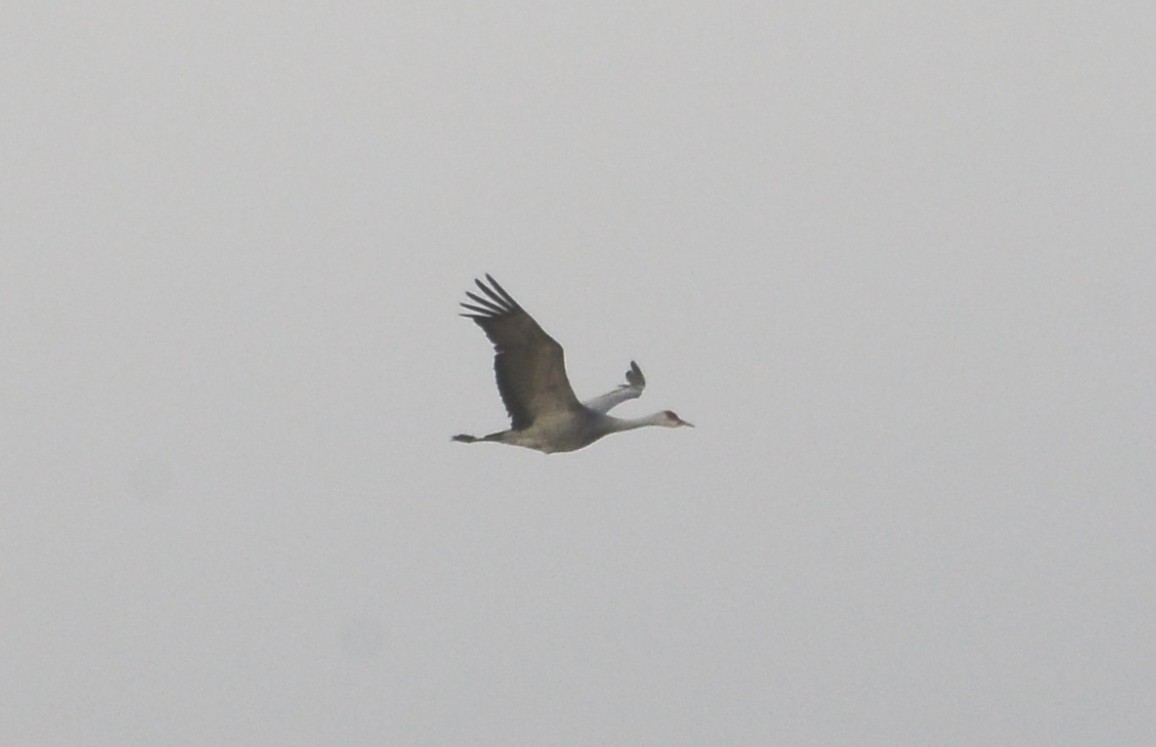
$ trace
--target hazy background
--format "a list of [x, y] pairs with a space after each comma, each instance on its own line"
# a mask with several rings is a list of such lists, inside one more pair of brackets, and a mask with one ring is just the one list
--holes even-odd
[[[1143, 2], [413, 3], [42, 3], [11, 3], [2, 13], [0, 133], [0, 743], [7, 745], [1115, 745], [1156, 743], [1156, 470], [1152, 437], [1156, 408], [1156, 9]], [[450, 434], [503, 428], [488, 342], [455, 308], [474, 276], [491, 271], [565, 346], [580, 397], [611, 389], [636, 357], [651, 385], [627, 415], [672, 408], [698, 429], [636, 431], [568, 456], [449, 442]]]

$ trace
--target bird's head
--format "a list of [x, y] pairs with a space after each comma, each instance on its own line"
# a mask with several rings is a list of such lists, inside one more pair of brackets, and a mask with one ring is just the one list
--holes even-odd
[[659, 424], [665, 427], [694, 427], [692, 423], [682, 420], [677, 414], [668, 410], [661, 413]]

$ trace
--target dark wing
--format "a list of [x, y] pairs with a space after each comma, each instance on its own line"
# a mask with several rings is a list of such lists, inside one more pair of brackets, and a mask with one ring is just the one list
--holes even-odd
[[543, 330], [488, 273], [489, 288], [479, 280], [474, 281], [485, 297], [469, 292], [465, 293], [473, 303], [460, 304], [469, 312], [461, 315], [475, 320], [495, 346], [495, 371], [498, 389], [515, 430], [525, 429], [541, 415], [582, 409], [566, 376], [562, 347]]

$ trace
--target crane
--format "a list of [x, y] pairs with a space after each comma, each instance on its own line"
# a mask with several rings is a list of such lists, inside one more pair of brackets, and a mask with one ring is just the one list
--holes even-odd
[[549, 453], [578, 450], [609, 434], [649, 426], [677, 427], [693, 425], [669, 410], [636, 419], [621, 419], [607, 414], [610, 409], [626, 401], [640, 397], [646, 383], [640, 367], [633, 360], [626, 374], [626, 383], [605, 394], [580, 403], [567, 379], [563, 350], [491, 275], [485, 274], [488, 286], [480, 280], [474, 280], [482, 295], [466, 291], [471, 303], [460, 304], [468, 313], [460, 314], [478, 324], [495, 347], [494, 366], [499, 393], [511, 420], [511, 428], [479, 437], [463, 434], [453, 436], [452, 440], [465, 443], [494, 442], [519, 446]]

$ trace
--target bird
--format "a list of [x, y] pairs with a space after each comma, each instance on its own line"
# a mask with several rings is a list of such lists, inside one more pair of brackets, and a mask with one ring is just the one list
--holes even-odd
[[494, 366], [498, 390], [511, 421], [509, 429], [479, 437], [465, 434], [453, 436], [452, 441], [468, 443], [493, 442], [523, 447], [546, 453], [569, 452], [583, 448], [610, 434], [648, 426], [677, 427], [694, 426], [668, 409], [637, 419], [616, 418], [606, 413], [616, 406], [641, 395], [647, 383], [641, 369], [633, 360], [626, 375], [626, 382], [607, 393], [581, 403], [577, 398], [566, 375], [563, 350], [490, 274], [485, 274], [488, 285], [475, 278], [475, 282], [482, 295], [467, 290], [468, 301], [460, 304], [466, 310], [461, 316], [471, 319], [482, 329], [495, 348]]

